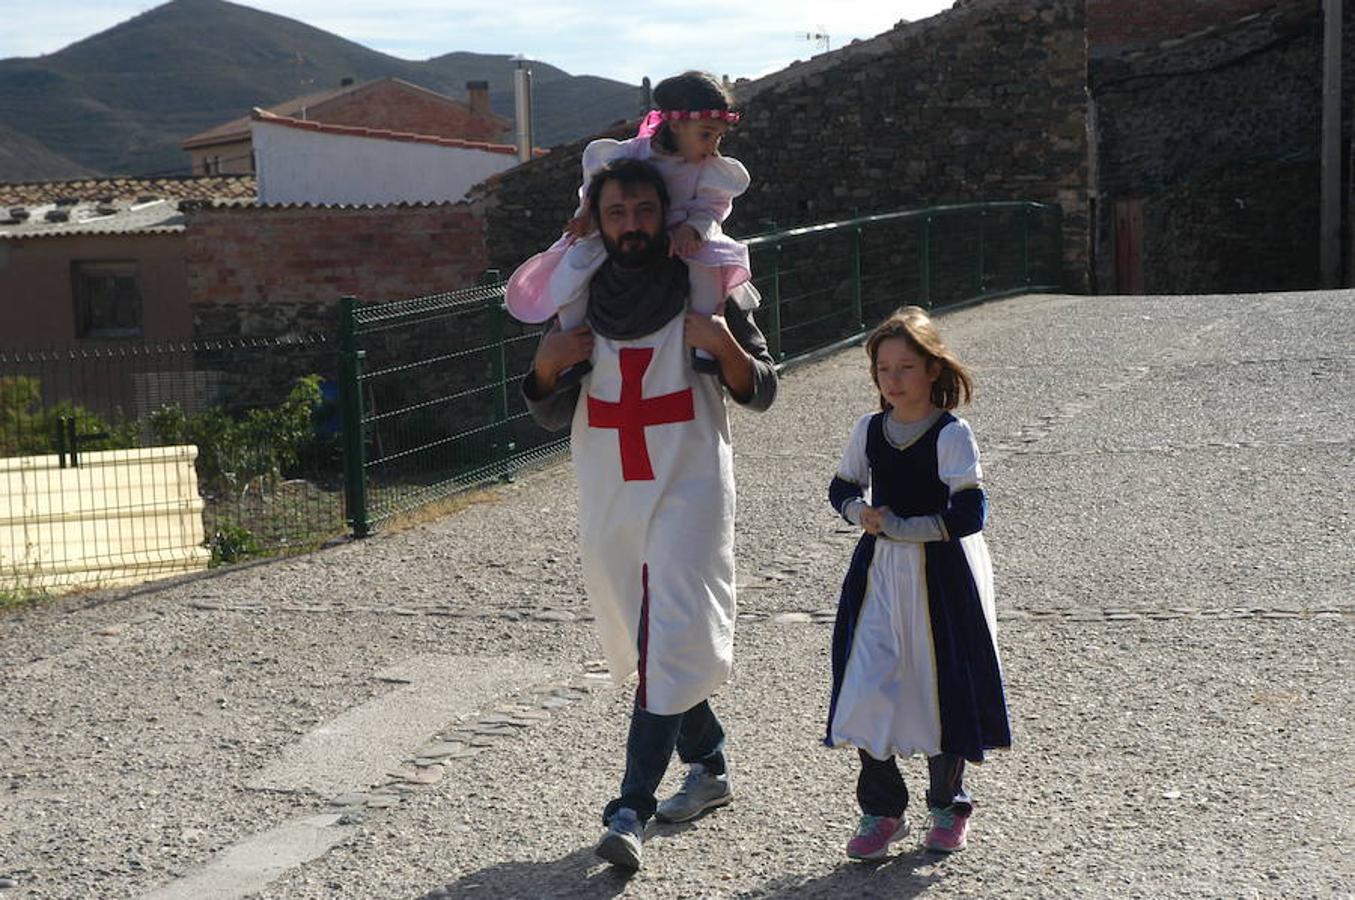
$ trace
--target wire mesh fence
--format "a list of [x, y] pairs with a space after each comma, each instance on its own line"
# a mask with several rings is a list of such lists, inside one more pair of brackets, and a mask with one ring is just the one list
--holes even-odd
[[755, 281], [764, 301], [756, 317], [778, 362], [853, 338], [903, 304], [939, 308], [1017, 292], [1056, 289], [1061, 279], [1061, 210], [1053, 205], [1014, 201], [933, 207], [784, 230], [747, 239]]
[[532, 424], [516, 382], [529, 370], [541, 328], [517, 324], [503, 309], [503, 286], [497, 283], [456, 292], [383, 304], [363, 304], [350, 297], [343, 302], [344, 410], [348, 421], [360, 421], [361, 428], [347, 434], [348, 488], [351, 527], [359, 535], [394, 515], [510, 474], [515, 468], [559, 450], [564, 441]]
[[[561, 451], [568, 441], [533, 424], [517, 386], [531, 364], [541, 329], [512, 321], [503, 306], [503, 284], [495, 282], [452, 293], [382, 303], [343, 298], [340, 334], [275, 338], [93, 344], [0, 350], [0, 593], [121, 583], [317, 544], [346, 530], [359, 537], [399, 514], [495, 479]], [[756, 315], [777, 361], [784, 361], [855, 338], [894, 309], [909, 303], [934, 308], [1015, 292], [1057, 289], [1061, 270], [1061, 211], [1053, 205], [1011, 202], [935, 207], [786, 230], [747, 239], [763, 303]]]
[[[349, 522], [360, 536], [395, 515], [472, 486], [504, 477], [526, 463], [561, 451], [568, 441], [533, 425], [517, 385], [529, 369], [541, 328], [520, 325], [503, 308], [503, 285], [496, 282], [457, 292], [384, 303], [344, 299], [341, 384], [345, 419], [361, 426], [344, 432]], [[911, 303], [934, 308], [1015, 292], [1055, 289], [1061, 268], [1061, 213], [1058, 207], [1023, 201], [928, 208], [783, 231], [748, 239], [756, 282], [764, 300], [756, 316], [779, 362], [854, 338], [899, 306]]]
[[0, 349], [0, 591], [39, 591], [123, 583], [315, 544], [344, 530], [333, 341], [326, 334], [284, 338], [112, 343]]

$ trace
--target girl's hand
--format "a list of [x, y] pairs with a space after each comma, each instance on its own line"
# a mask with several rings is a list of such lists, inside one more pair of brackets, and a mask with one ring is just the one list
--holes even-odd
[[568, 331], [561, 331], [557, 319], [539, 343], [533, 362], [535, 385], [540, 394], [548, 394], [554, 390], [557, 376], [563, 370], [577, 363], [591, 358], [594, 340], [591, 330], [584, 324]]
[[692, 226], [683, 224], [673, 229], [670, 234], [670, 242], [669, 255], [685, 258], [695, 253], [701, 247], [703, 240]]
[[722, 354], [729, 354], [731, 346], [739, 348], [723, 317], [716, 315], [709, 316], [688, 310], [684, 319], [684, 342], [689, 347], [705, 351], [718, 360]]
[[873, 535], [881, 535], [885, 517], [892, 512], [888, 506], [871, 507], [867, 506], [861, 511], [861, 525], [866, 532]]

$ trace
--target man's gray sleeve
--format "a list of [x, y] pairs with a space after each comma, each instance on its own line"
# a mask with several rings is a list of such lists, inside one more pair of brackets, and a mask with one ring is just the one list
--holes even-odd
[[742, 348], [752, 357], [754, 381], [752, 395], [745, 400], [729, 394], [735, 401], [748, 408], [759, 412], [767, 410], [775, 399], [777, 391], [777, 374], [774, 361], [769, 351], [767, 341], [755, 322], [751, 311], [745, 310], [732, 301], [726, 300], [725, 321], [732, 335]]

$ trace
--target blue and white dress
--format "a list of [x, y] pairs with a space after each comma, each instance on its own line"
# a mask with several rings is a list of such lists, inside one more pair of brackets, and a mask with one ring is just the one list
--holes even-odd
[[841, 514], [848, 502], [869, 492], [871, 506], [887, 505], [897, 517], [930, 517], [927, 528], [937, 540], [914, 541], [864, 534], [856, 546], [842, 589], [833, 641], [833, 687], [825, 744], [855, 746], [882, 760], [897, 755], [952, 753], [974, 762], [983, 761], [985, 750], [1009, 747], [1011, 742], [996, 635], [992, 564], [981, 532], [987, 511], [978, 450], [969, 424], [944, 411], [930, 428], [906, 446], [895, 446], [887, 437], [884, 412], [865, 416], [857, 423], [830, 489], [830, 501]]

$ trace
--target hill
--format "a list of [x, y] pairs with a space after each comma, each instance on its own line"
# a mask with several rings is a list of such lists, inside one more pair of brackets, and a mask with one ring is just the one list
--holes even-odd
[[[517, 64], [509, 56], [456, 52], [423, 61], [401, 60], [291, 19], [222, 0], [174, 0], [45, 57], [0, 59], [0, 127], [22, 135], [12, 142], [34, 157], [40, 148], [89, 171], [134, 174], [187, 172], [187, 155], [178, 146], [187, 136], [244, 114], [253, 106], [267, 106], [339, 85], [346, 76], [362, 81], [391, 75], [461, 100], [468, 80], [488, 80], [492, 107], [507, 118], [513, 118], [512, 73]], [[574, 75], [533, 60], [535, 138], [538, 146], [551, 146], [581, 137], [639, 112], [640, 88], [607, 79]], [[0, 153], [0, 181], [21, 178], [24, 170]], [[10, 151], [12, 134], [4, 134], [4, 149]]]
[[12, 129], [0, 125], [0, 180], [27, 181], [39, 181], [80, 178], [95, 174], [91, 170], [54, 152], [39, 142]]

